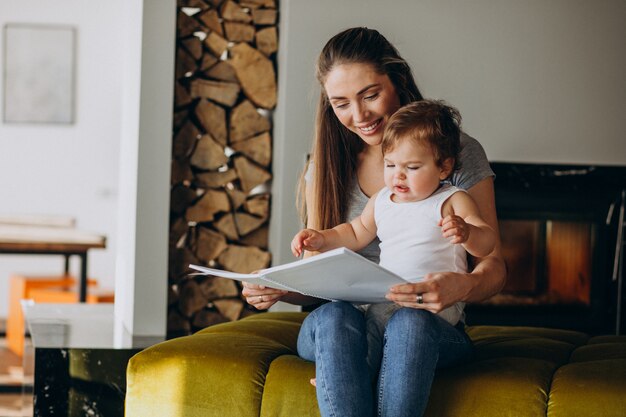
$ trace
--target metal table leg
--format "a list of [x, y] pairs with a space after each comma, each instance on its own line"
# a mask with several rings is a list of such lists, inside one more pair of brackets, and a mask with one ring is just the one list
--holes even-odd
[[80, 277], [79, 288], [79, 302], [85, 302], [87, 293], [87, 253], [85, 252], [80, 254], [79, 254], [81, 261]]
[[67, 277], [69, 274], [69, 264], [70, 254], [64, 254], [64, 273]]

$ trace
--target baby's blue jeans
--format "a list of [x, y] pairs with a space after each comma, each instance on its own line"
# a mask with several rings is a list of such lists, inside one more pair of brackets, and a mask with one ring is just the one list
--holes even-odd
[[[370, 346], [369, 353], [382, 351], [379, 371], [368, 366], [368, 342], [365, 318], [363, 313], [347, 302], [331, 302], [322, 305], [307, 316], [300, 331], [298, 339], [298, 353], [302, 358], [315, 362], [318, 406], [323, 417], [366, 417], [375, 415], [389, 417], [422, 416], [426, 407], [436, 368], [450, 366], [470, 355], [473, 344], [460, 326], [453, 326], [436, 315], [423, 310], [402, 308], [395, 312], [388, 322], [380, 348]], [[374, 390], [372, 381], [376, 381]], [[369, 363], [379, 363], [374, 360]]]

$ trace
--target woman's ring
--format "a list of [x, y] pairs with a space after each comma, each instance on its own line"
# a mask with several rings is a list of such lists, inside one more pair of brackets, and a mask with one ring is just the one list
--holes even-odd
[[417, 304], [423, 304], [423, 294], [417, 294], [416, 299]]

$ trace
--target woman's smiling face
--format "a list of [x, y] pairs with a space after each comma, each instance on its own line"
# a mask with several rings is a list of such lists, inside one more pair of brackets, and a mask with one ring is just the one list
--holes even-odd
[[400, 101], [393, 84], [387, 75], [377, 73], [372, 65], [360, 63], [339, 64], [329, 72], [324, 83], [324, 88], [334, 112], [338, 119], [346, 128], [355, 133], [370, 146], [380, 145], [386, 121], [400, 108]]

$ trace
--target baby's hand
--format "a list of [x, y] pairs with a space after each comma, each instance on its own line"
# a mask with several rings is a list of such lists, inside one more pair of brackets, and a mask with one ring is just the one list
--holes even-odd
[[296, 257], [300, 256], [303, 250], [316, 251], [320, 249], [323, 245], [324, 241], [323, 235], [319, 232], [315, 230], [311, 229], [303, 229], [295, 235], [291, 243], [291, 248], [292, 252]]
[[456, 215], [449, 215], [439, 221], [439, 225], [442, 227], [442, 231], [443, 237], [448, 238], [451, 243], [456, 244], [460, 244], [466, 242], [469, 238], [470, 233], [470, 229], [468, 225], [463, 218]]

